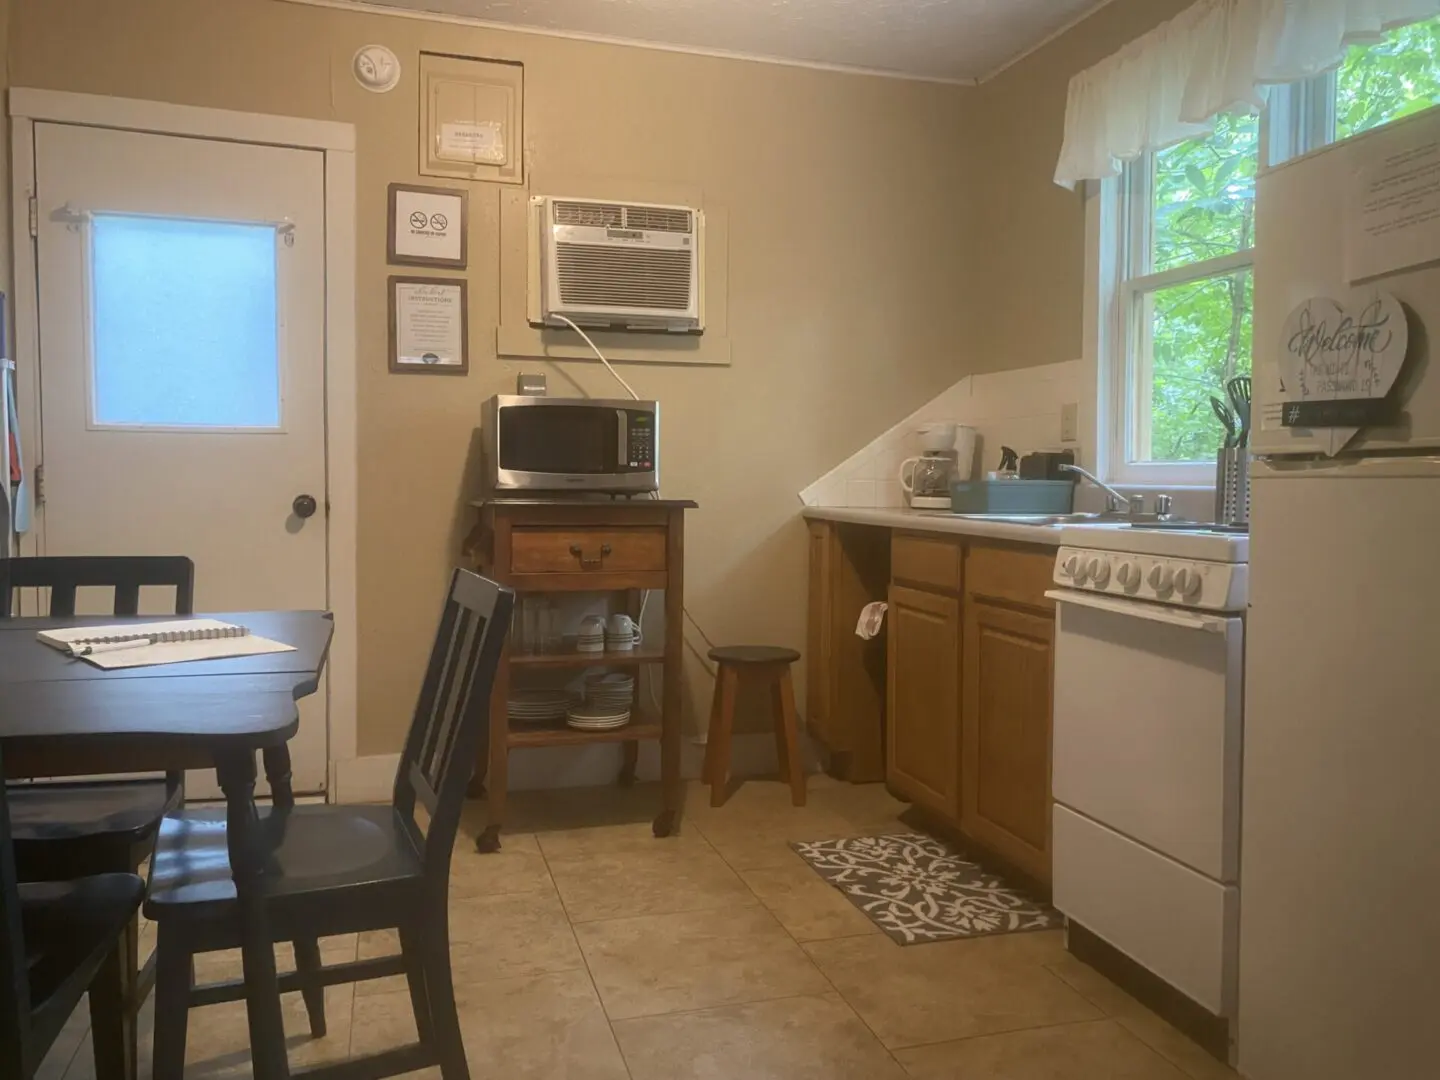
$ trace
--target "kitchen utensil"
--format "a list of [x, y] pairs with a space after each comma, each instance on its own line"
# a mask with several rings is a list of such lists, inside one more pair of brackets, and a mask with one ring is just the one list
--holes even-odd
[[1215, 520], [1219, 523], [1228, 525], [1248, 523], [1250, 515], [1251, 490], [1249, 468], [1249, 451], [1244, 447], [1228, 447], [1219, 451], [1217, 458]]
[[1209, 399], [1213, 411], [1225, 429], [1226, 437], [1223, 445], [1226, 450], [1236, 446], [1239, 437], [1236, 417], [1233, 409], [1218, 397], [1213, 395]]
[[1226, 389], [1235, 412], [1237, 420], [1238, 433], [1236, 446], [1244, 447], [1248, 445], [1251, 424], [1252, 380], [1249, 375], [1241, 375], [1230, 378], [1226, 384]]

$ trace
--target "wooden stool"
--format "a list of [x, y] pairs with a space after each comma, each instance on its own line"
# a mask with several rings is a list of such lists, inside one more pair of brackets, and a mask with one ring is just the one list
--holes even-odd
[[703, 780], [711, 785], [711, 805], [718, 808], [725, 801], [730, 769], [730, 748], [736, 702], [742, 681], [751, 680], [769, 686], [773, 701], [777, 755], [781, 774], [791, 784], [793, 805], [804, 806], [806, 799], [806, 785], [798, 743], [796, 713], [790, 665], [800, 659], [800, 653], [792, 649], [766, 646], [728, 646], [711, 649], [708, 657], [718, 665], [706, 749]]

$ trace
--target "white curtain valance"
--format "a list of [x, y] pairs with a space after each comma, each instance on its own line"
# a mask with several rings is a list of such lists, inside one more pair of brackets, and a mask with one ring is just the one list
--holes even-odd
[[1072, 189], [1078, 181], [1118, 176], [1121, 163], [1209, 130], [1217, 113], [1261, 108], [1269, 85], [1309, 78], [1340, 64], [1350, 44], [1375, 39], [1389, 29], [1440, 15], [1440, 0], [1198, 0], [1191, 7], [1070, 81], [1063, 144], [1055, 176], [1056, 183]]

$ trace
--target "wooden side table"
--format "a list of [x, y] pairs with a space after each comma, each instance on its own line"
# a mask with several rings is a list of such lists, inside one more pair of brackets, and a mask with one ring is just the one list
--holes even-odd
[[[684, 512], [698, 505], [688, 500], [577, 500], [505, 499], [478, 503], [479, 519], [465, 546], [480, 573], [516, 590], [517, 594], [623, 593], [623, 609], [637, 617], [644, 590], [664, 591], [665, 629], [663, 644], [645, 643], [627, 652], [581, 653], [577, 651], [525, 652], [511, 639], [503, 654], [491, 701], [488, 747], [481, 750], [469, 794], [488, 798], [488, 824], [475, 844], [480, 852], [498, 851], [507, 798], [508, 751], [512, 748], [621, 743], [624, 747], [619, 783], [633, 783], [640, 740], [660, 741], [663, 805], [652, 827], [657, 838], [668, 835], [676, 827], [682, 799], [681, 775], [684, 530]], [[511, 729], [507, 705], [512, 679], [522, 670], [582, 669], [595, 666], [622, 667], [636, 671], [631, 723], [613, 731], [584, 732], [558, 725]], [[641, 668], [658, 664], [663, 670], [662, 708], [659, 717], [642, 701]]]

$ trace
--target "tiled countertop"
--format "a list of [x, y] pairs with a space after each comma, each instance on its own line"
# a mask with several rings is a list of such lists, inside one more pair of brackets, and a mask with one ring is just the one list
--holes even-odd
[[1030, 525], [965, 518], [941, 512], [927, 512], [896, 508], [830, 507], [805, 507], [802, 512], [806, 518], [921, 532], [942, 533], [1059, 547], [1061, 526]]

